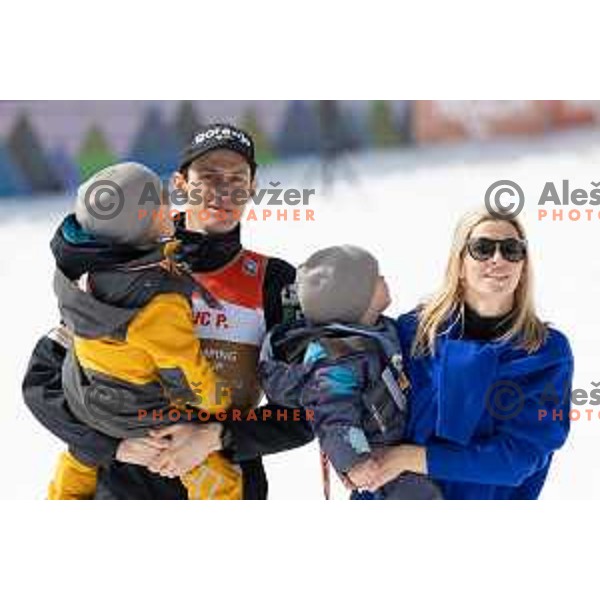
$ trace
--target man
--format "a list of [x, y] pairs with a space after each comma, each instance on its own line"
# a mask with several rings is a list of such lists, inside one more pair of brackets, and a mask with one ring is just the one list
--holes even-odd
[[[223, 379], [231, 386], [233, 404], [246, 409], [255, 407], [261, 394], [256, 369], [260, 347], [267, 331], [284, 319], [284, 312], [294, 319], [296, 307], [293, 290], [295, 271], [289, 263], [244, 249], [240, 241], [240, 223], [245, 205], [256, 186], [256, 167], [253, 141], [248, 134], [231, 125], [214, 124], [199, 130], [183, 153], [178, 171], [172, 180], [180, 199], [185, 197], [184, 218], [177, 222], [176, 235], [195, 278], [208, 292], [207, 297], [197, 297], [194, 308], [197, 331], [206, 353]], [[312, 439], [311, 429], [304, 420], [294, 420], [291, 410], [269, 408], [278, 418], [263, 418], [264, 406], [255, 410], [257, 419], [205, 424], [185, 423], [167, 426], [151, 437], [123, 441], [108, 437], [82, 424], [71, 413], [63, 396], [61, 370], [69, 339], [65, 328], [58, 328], [38, 341], [23, 383], [24, 401], [40, 422], [66, 443], [84, 471], [86, 464], [99, 464], [96, 499], [186, 499], [186, 492], [177, 477], [215, 451], [221, 449], [242, 467], [244, 499], [267, 499], [267, 481], [260, 456], [301, 446]], [[68, 243], [59, 232], [52, 243], [55, 254], [68, 255]]]

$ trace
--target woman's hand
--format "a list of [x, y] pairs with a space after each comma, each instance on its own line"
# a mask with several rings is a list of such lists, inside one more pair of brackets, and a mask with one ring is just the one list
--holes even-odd
[[378, 464], [371, 458], [369, 458], [356, 465], [346, 473], [346, 475], [350, 482], [355, 487], [359, 489], [365, 488], [370, 489], [378, 473]]
[[121, 462], [147, 467], [155, 459], [159, 456], [161, 452], [169, 447], [170, 443], [168, 439], [153, 438], [146, 436], [147, 437], [125, 439], [121, 441], [117, 449], [116, 455], [116, 459]]
[[222, 425], [218, 423], [194, 424], [188, 423], [170, 425], [149, 433], [154, 440], [170, 439], [169, 447], [153, 459], [148, 466], [149, 470], [167, 477], [179, 477], [203, 462], [211, 453], [221, 449], [221, 439]]
[[376, 454], [374, 460], [377, 466], [376, 471], [368, 489], [373, 492], [385, 484], [394, 479], [402, 473], [408, 471], [420, 474], [427, 474], [426, 448], [422, 446], [403, 444], [383, 449]]

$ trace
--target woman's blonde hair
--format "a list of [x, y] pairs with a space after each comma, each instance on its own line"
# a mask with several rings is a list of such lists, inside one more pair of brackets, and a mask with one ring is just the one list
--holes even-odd
[[[444, 325], [451, 327], [450, 319], [464, 317], [464, 291], [461, 279], [461, 272], [468, 241], [475, 227], [485, 222], [501, 220], [484, 210], [467, 213], [459, 222], [455, 231], [451, 252], [447, 265], [444, 283], [440, 291], [418, 308], [418, 326], [412, 350], [414, 356], [434, 354], [436, 338]], [[498, 339], [505, 341], [517, 338], [520, 346], [530, 353], [537, 351], [544, 342], [547, 335], [547, 327], [538, 317], [535, 310], [533, 296], [533, 278], [530, 257], [526, 255], [520, 279], [515, 292], [515, 300], [513, 309], [514, 321], [512, 327]], [[503, 219], [513, 225], [521, 239], [526, 240], [525, 230], [521, 222], [515, 217]]]

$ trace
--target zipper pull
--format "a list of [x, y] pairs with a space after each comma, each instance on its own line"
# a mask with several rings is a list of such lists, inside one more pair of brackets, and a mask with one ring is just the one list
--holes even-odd
[[400, 387], [402, 391], [406, 391], [410, 386], [410, 382], [407, 376], [404, 371], [405, 370], [401, 370], [399, 374], [398, 382]]
[[398, 373], [397, 381], [399, 386], [402, 391], [406, 391], [410, 386], [410, 382], [404, 370], [403, 365], [403, 357], [399, 354], [392, 355], [391, 362]]

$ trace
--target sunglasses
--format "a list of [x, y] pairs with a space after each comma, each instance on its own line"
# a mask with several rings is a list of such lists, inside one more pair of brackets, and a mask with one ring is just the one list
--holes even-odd
[[496, 249], [499, 248], [501, 256], [507, 261], [514, 263], [520, 262], [525, 259], [527, 252], [527, 246], [526, 241], [517, 238], [493, 239], [482, 237], [473, 238], [467, 242], [467, 249], [471, 257], [477, 261], [485, 261], [490, 259], [496, 254]]

